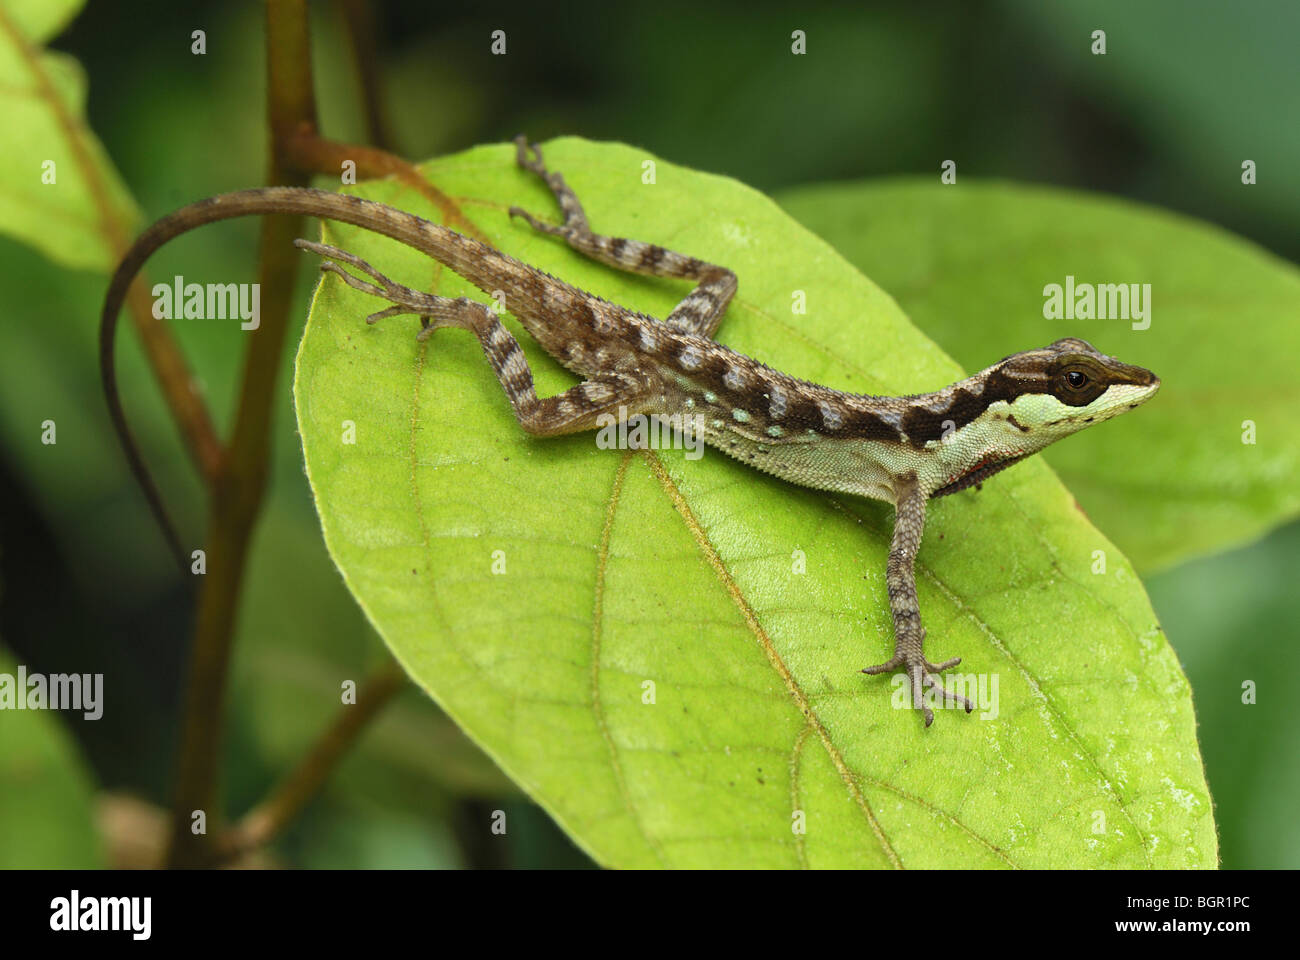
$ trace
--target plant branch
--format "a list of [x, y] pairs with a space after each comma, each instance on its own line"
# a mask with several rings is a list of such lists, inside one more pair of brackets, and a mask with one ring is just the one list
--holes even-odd
[[[281, 216], [263, 220], [260, 247], [261, 323], [250, 342], [246, 356], [233, 435], [212, 492], [208, 544], [208, 570], [200, 593], [180, 745], [168, 865], [197, 866], [211, 861], [213, 830], [220, 828], [217, 783], [228, 667], [249, 542], [260, 510], [267, 479], [270, 425], [298, 260], [291, 240], [301, 232], [302, 217]], [[284, 159], [282, 145], [298, 132], [316, 127], [305, 0], [272, 0], [267, 4], [268, 108], [272, 136], [268, 183], [305, 186], [309, 177]], [[196, 809], [207, 812], [209, 832], [195, 834], [190, 819]]]
[[345, 706], [330, 727], [326, 730], [299, 764], [268, 796], [251, 810], [220, 839], [218, 846], [221, 859], [227, 861], [266, 845], [295, 818], [324, 784], [344, 754], [381, 710], [406, 684], [405, 672], [394, 662], [390, 660], [369, 677], [358, 690], [355, 704]]
[[487, 238], [463, 213], [456, 201], [430, 183], [412, 163], [398, 156], [373, 147], [338, 142], [321, 137], [314, 131], [299, 131], [284, 144], [285, 156], [299, 169], [329, 176], [339, 176], [344, 162], [350, 160], [356, 164], [356, 172], [361, 179], [376, 179], [390, 176], [415, 190], [435, 205], [446, 223], [460, 232], [487, 243]]
[[380, 149], [391, 150], [394, 144], [376, 65], [375, 13], [373, 5], [364, 0], [340, 0], [339, 4], [356, 69], [369, 142]]
[[[245, 359], [238, 409], [230, 443], [212, 479], [206, 569], [199, 598], [180, 741], [167, 863], [171, 866], [201, 866], [216, 863], [225, 847], [260, 843], [280, 829], [321, 784], [346, 747], [399, 684], [402, 674], [394, 667], [367, 686], [366, 709], [354, 708], [281, 788], [237, 826], [229, 843], [222, 828], [218, 786], [226, 686], [246, 559], [267, 483], [272, 413], [289, 322], [289, 309], [298, 259], [291, 241], [302, 232], [302, 216], [280, 216], [263, 220], [260, 245], [261, 325], [252, 335]], [[419, 191], [439, 208], [444, 218], [472, 235], [480, 234], [451, 199], [428, 183], [413, 165], [382, 150], [333, 142], [317, 135], [305, 0], [269, 0], [267, 5], [268, 99], [271, 150], [267, 183], [304, 187], [313, 173], [338, 176], [345, 160], [352, 160], [362, 178], [392, 176]], [[195, 811], [205, 811], [208, 829], [196, 834], [190, 825]], [[105, 320], [107, 355], [111, 359], [111, 321]], [[140, 459], [130, 442], [124, 443], [135, 467]], [[142, 486], [153, 489], [141, 461]]]
[[[224, 452], [204, 399], [186, 360], [166, 321], [154, 317], [150, 283], [146, 277], [140, 277], [131, 285], [126, 303], [150, 366], [186, 448], [206, 484], [212, 483], [218, 471]], [[126, 251], [126, 245], [116, 249], [119, 257]]]

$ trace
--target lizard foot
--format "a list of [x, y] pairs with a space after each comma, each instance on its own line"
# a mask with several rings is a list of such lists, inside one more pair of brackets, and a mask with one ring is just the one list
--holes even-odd
[[531, 142], [521, 133], [513, 139], [517, 150], [516, 159], [519, 166], [536, 174], [545, 182], [559, 204], [565, 221], [561, 226], [540, 221], [519, 206], [510, 206], [509, 217], [521, 217], [535, 230], [569, 239], [584, 233], [589, 233], [585, 212], [573, 191], [568, 187], [562, 175], [548, 170], [544, 163], [540, 146]]
[[[372, 325], [385, 318], [413, 313], [421, 318], [421, 328], [416, 339], [423, 341], [441, 324], [433, 322], [447, 311], [448, 305], [462, 306], [466, 298], [454, 300], [414, 290], [392, 281], [360, 257], [335, 247], [302, 239], [294, 239], [294, 246], [325, 258], [320, 271], [333, 273], [353, 288], [394, 304], [386, 309], [370, 314], [365, 321]], [[364, 280], [343, 269], [338, 263], [345, 263], [372, 277], [379, 285]]]
[[[514, 137], [513, 141], [516, 146], [516, 157], [518, 165], [523, 168], [531, 171], [545, 178], [548, 172], [544, 164], [539, 144], [529, 142], [525, 134], [520, 133]], [[527, 155], [532, 152], [532, 159]]]
[[975, 708], [969, 699], [946, 688], [938, 674], [961, 663], [961, 657], [952, 658], [940, 664], [934, 664], [927, 660], [920, 653], [905, 655], [899, 652], [887, 662], [863, 669], [863, 673], [877, 675], [892, 671], [901, 666], [911, 682], [913, 707], [922, 711], [926, 728], [933, 723], [933, 711], [924, 703], [924, 691], [932, 690], [946, 701], [961, 704], [969, 714]]

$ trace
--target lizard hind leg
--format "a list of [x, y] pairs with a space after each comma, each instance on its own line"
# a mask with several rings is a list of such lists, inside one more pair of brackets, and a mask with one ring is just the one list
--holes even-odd
[[655, 276], [694, 280], [698, 285], [663, 321], [677, 331], [711, 339], [737, 288], [737, 277], [731, 270], [645, 242], [596, 234], [591, 229], [583, 207], [560, 173], [546, 170], [540, 148], [521, 135], [515, 138], [518, 165], [540, 176], [554, 195], [564, 216], [564, 224], [556, 225], [541, 221], [519, 207], [510, 207], [510, 216], [519, 216], [540, 232], [562, 237], [572, 248], [594, 260], [624, 271]]
[[[392, 306], [366, 317], [369, 324], [391, 316], [413, 314], [421, 316], [422, 328], [416, 339], [425, 341], [435, 330], [450, 326], [473, 332], [496, 374], [519, 423], [529, 433], [540, 436], [553, 436], [600, 427], [602, 415], [620, 418], [638, 411], [653, 387], [646, 378], [631, 372], [612, 372], [593, 377], [553, 397], [538, 398], [532, 374], [522, 347], [489, 306], [465, 297], [450, 298], [418, 291], [394, 282], [359, 257], [333, 246], [295, 239], [295, 245], [326, 258], [320, 270], [338, 275], [349, 286], [390, 302]], [[339, 262], [355, 267], [377, 281], [372, 283], [343, 270]]]
[[[452, 299], [418, 291], [392, 281], [361, 258], [347, 251], [328, 245], [296, 238], [293, 245], [326, 258], [320, 268], [322, 272], [334, 273], [350, 286], [361, 291], [388, 301], [394, 305], [369, 315], [365, 321], [372, 325], [388, 317], [414, 313], [422, 318], [422, 329], [417, 338], [424, 340], [440, 325], [449, 325], [461, 308], [449, 309], [448, 305], [457, 302]], [[339, 267], [339, 262], [348, 264], [372, 277], [378, 284], [368, 282]], [[436, 319], [445, 319], [443, 324], [436, 323]]]

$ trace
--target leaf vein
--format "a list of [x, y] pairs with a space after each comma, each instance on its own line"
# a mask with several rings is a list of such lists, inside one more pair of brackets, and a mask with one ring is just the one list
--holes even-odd
[[645, 459], [705, 557], [737, 606], [767, 659], [778, 674], [795, 704], [816, 732], [853, 800], [867, 821], [892, 866], [899, 870], [903, 868], [902, 862], [883, 830], [854, 776], [807, 697], [776, 650], [774, 644], [723, 562], [681, 492], [668, 474], [659, 457], [649, 450], [644, 450]]
[[623, 453], [608, 500], [597, 558], [592, 621], [590, 703], [598, 731], [608, 750], [611, 768], [618, 791], [628, 815], [661, 866], [669, 866], [660, 844], [651, 836], [637, 811], [628, 787], [617, 747], [609, 729], [600, 698], [600, 661], [606, 576], [608, 564], [611, 533], [632, 454], [630, 450]]

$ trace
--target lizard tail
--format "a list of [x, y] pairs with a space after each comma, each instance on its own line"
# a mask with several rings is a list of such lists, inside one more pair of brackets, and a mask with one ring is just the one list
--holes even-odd
[[107, 290], [100, 321], [99, 356], [101, 377], [110, 418], [130, 468], [182, 572], [187, 572], [190, 564], [179, 535], [126, 420], [119, 393], [114, 360], [114, 346], [119, 314], [128, 290], [141, 267], [156, 250], [175, 237], [209, 223], [242, 217], [275, 214], [305, 215], [348, 223], [389, 237], [431, 256], [487, 293], [511, 287], [526, 313], [536, 315], [545, 308], [549, 290], [567, 286], [483, 243], [425, 219], [378, 202], [312, 188], [267, 187], [222, 194], [182, 207], [152, 224], [134, 242], [115, 271]]

